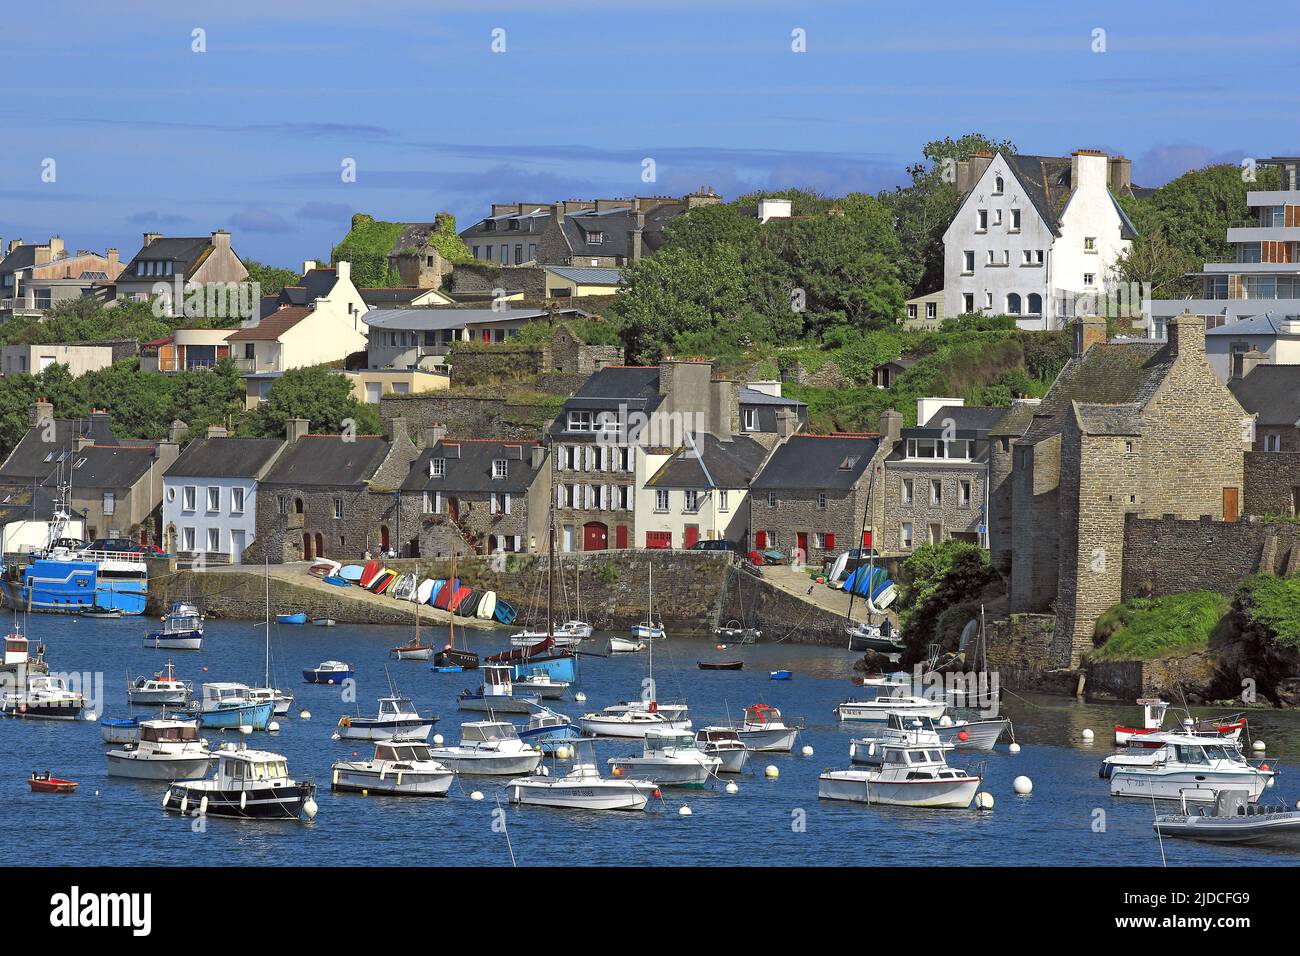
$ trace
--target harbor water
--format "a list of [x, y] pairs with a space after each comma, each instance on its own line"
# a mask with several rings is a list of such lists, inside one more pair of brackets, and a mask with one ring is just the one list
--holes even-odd
[[[0, 865], [379, 865], [750, 865], [1161, 865], [1162, 847], [1151, 827], [1151, 803], [1113, 798], [1096, 771], [1111, 747], [1113, 724], [1139, 719], [1136, 706], [1087, 704], [1061, 698], [1004, 694], [1003, 712], [1012, 718], [1021, 753], [1010, 755], [1005, 738], [993, 754], [952, 753], [953, 766], [984, 771], [984, 787], [997, 801], [992, 812], [885, 808], [819, 801], [816, 778], [823, 769], [849, 767], [848, 745], [863, 725], [838, 725], [831, 708], [852, 696], [852, 654], [846, 650], [779, 644], [715, 650], [713, 639], [673, 636], [655, 643], [655, 676], [660, 701], [686, 699], [695, 728], [740, 717], [743, 706], [765, 701], [804, 726], [793, 754], [753, 753], [747, 774], [732, 776], [740, 791], [664, 789], [646, 813], [592, 813], [508, 805], [500, 778], [463, 776], [445, 799], [370, 797], [329, 791], [331, 762], [372, 755], [372, 744], [331, 740], [340, 715], [373, 715], [390, 679], [423, 713], [440, 715], [433, 732], [457, 743], [460, 723], [482, 716], [457, 710], [455, 696], [478, 685], [476, 672], [434, 673], [427, 663], [391, 660], [388, 650], [411, 637], [411, 628], [272, 626], [273, 683], [298, 697], [277, 733], [254, 733], [247, 745], [286, 754], [291, 776], [316, 782], [319, 814], [310, 824], [180, 818], [161, 809], [165, 784], [108, 778], [98, 722], [0, 720], [0, 828], [12, 837], [0, 842]], [[170, 658], [185, 680], [262, 683], [264, 634], [260, 623], [209, 622], [200, 652], [157, 652], [140, 646], [148, 619], [95, 620], [33, 615], [27, 632], [33, 644], [44, 641], [52, 672], [103, 674], [104, 694], [97, 717], [152, 714], [126, 705], [127, 678], [154, 673]], [[581, 658], [578, 687], [588, 699], [549, 701], [552, 708], [572, 716], [640, 696], [647, 662], [644, 654]], [[1282, 771], [1265, 801], [1294, 803], [1300, 795], [1300, 774], [1290, 768], [1300, 749], [1300, 716], [1267, 711], [1250, 713], [1249, 738], [1266, 740], [1268, 760]], [[1169, 865], [1295, 865], [1300, 854], [1164, 840], [1163, 859]], [[331, 659], [349, 662], [357, 672], [356, 703], [344, 702], [344, 687], [302, 684], [301, 670]], [[47, 769], [81, 784], [73, 795], [30, 794], [27, 774]], [[506, 646], [508, 631], [468, 633], [469, 647], [488, 654]], [[639, 750], [639, 741], [610, 741], [595, 745], [603, 773], [606, 758]], [[697, 660], [743, 658], [742, 671], [700, 671]], [[1011, 781], [1021, 774], [1034, 781], [1031, 796], [1016, 796]], [[238, 740], [237, 733], [202, 730], [209, 741]], [[440, 647], [446, 629], [424, 628], [421, 634]], [[791, 670], [790, 681], [769, 680], [770, 670]], [[762, 774], [768, 764], [780, 771], [774, 780]], [[603, 650], [599, 635], [585, 646]]]

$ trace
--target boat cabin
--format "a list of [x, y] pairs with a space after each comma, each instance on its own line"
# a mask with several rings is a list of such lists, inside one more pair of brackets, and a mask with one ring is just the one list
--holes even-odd
[[63, 677], [41, 674], [29, 674], [27, 678], [27, 690], [29, 694], [43, 693], [54, 695], [79, 696], [70, 691], [66, 682]]
[[175, 602], [164, 619], [163, 632], [167, 634], [188, 632], [200, 630], [202, 625], [202, 618], [196, 606], [186, 602]]
[[667, 733], [648, 731], [644, 739], [644, 749], [646, 753], [657, 752], [680, 749], [695, 750], [694, 738], [688, 733]]
[[245, 751], [221, 752], [217, 777], [225, 784], [240, 787], [252, 782], [267, 782], [273, 785], [282, 785], [288, 781], [287, 762], [283, 755], [263, 751], [243, 750]]
[[923, 715], [908, 715], [890, 711], [887, 716], [887, 728], [893, 730], [915, 734], [919, 732], [924, 733], [936, 734], [938, 729], [933, 718]]
[[948, 767], [942, 748], [903, 748], [890, 746], [884, 749], [881, 762], [882, 770], [893, 770], [896, 774], [905, 771], [905, 780], [957, 779], [966, 777], [965, 772]]
[[28, 639], [20, 633], [11, 633], [4, 638], [4, 653], [3, 664], [8, 665], [16, 665], [28, 663]]
[[764, 727], [772, 725], [781, 726], [781, 713], [777, 708], [771, 705], [761, 703], [744, 707], [744, 721], [746, 726], [753, 727]]
[[411, 762], [432, 760], [428, 746], [422, 742], [390, 741], [381, 742], [376, 744], [375, 761]]
[[413, 715], [416, 711], [410, 699], [402, 696], [392, 696], [379, 699], [379, 717], [397, 717]]
[[205, 706], [238, 705], [250, 700], [250, 691], [247, 685], [241, 683], [225, 682], [203, 683], [203, 698]]
[[513, 694], [512, 679], [512, 667], [503, 665], [486, 665], [481, 668], [483, 676], [483, 685], [482, 693], [486, 696], [509, 696]]
[[1143, 728], [1149, 730], [1158, 729], [1162, 726], [1169, 704], [1161, 699], [1138, 699], [1137, 704], [1143, 708]]
[[147, 720], [140, 723], [140, 740], [160, 743], [183, 742], [194, 741], [198, 739], [196, 726], [193, 722], [173, 720]]
[[462, 743], [481, 742], [519, 738], [514, 725], [505, 721], [493, 722], [486, 721], [461, 724]]
[[703, 728], [697, 732], [695, 739], [697, 743], [714, 743], [729, 742], [742, 743], [736, 730], [726, 729]]

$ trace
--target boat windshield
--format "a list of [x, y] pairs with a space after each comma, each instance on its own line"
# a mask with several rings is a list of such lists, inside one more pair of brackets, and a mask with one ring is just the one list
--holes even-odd
[[1179, 762], [1187, 764], [1207, 764], [1209, 760], [1205, 747], [1198, 745], [1177, 744], [1174, 748], [1175, 754], [1175, 759]]
[[191, 741], [197, 739], [197, 732], [195, 727], [189, 724], [166, 726], [151, 726], [147, 723], [141, 727], [141, 735], [144, 740], [157, 742], [180, 741]]
[[467, 741], [486, 741], [517, 738], [517, 734], [513, 725], [506, 722], [500, 723], [486, 723], [462, 725], [462, 740]]
[[377, 756], [381, 759], [419, 761], [427, 761], [432, 759], [427, 745], [417, 744], [395, 744], [388, 747], [389, 753], [385, 754], [381, 751]]
[[381, 716], [386, 715], [397, 715], [411, 712], [413, 708], [409, 699], [397, 697], [380, 699], [379, 704], [379, 713]]
[[646, 738], [647, 749], [694, 748], [694, 739], [688, 734], [659, 735], [648, 734]]

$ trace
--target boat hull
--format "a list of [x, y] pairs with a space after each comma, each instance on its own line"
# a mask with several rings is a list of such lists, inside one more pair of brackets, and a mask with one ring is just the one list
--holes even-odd
[[529, 745], [539, 747], [544, 754], [552, 754], [559, 747], [570, 743], [581, 738], [581, 734], [577, 726], [570, 724], [560, 726], [554, 726], [520, 730], [518, 734], [520, 739]]
[[96, 608], [117, 610], [126, 615], [136, 616], [144, 614], [147, 596], [147, 578], [109, 578], [99, 573], [95, 564], [87, 561], [59, 562], [41, 560], [25, 571], [21, 582], [0, 582], [7, 601], [14, 607], [27, 607], [30, 599], [31, 611], [45, 613], [75, 613]]
[[526, 695], [495, 695], [491, 696], [475, 695], [463, 695], [458, 698], [458, 707], [463, 710], [499, 714], [509, 713], [516, 714], [531, 714], [540, 702], [540, 697], [534, 693]]
[[666, 720], [662, 722], [634, 722], [620, 721], [613, 718], [591, 717], [582, 717], [581, 728], [584, 735], [633, 739], [644, 739], [648, 733], [660, 733], [666, 731], [688, 731], [691, 727], [691, 720]]
[[[202, 798], [207, 797], [206, 814], [210, 816], [250, 819], [298, 820], [305, 804], [314, 795], [315, 787], [309, 783], [300, 783], [284, 786], [265, 786], [236, 790], [222, 790], [217, 788], [213, 780], [172, 783], [167, 792], [164, 809], [177, 813], [196, 813], [200, 811]], [[182, 810], [182, 799], [186, 803]]]
[[311, 684], [330, 685], [336, 685], [353, 678], [354, 674], [353, 670], [324, 672], [316, 670], [302, 670], [304, 682]]
[[343, 739], [368, 741], [385, 740], [397, 736], [415, 739], [426, 740], [432, 731], [433, 721], [426, 718], [420, 719], [405, 719], [393, 721], [379, 721], [362, 718], [350, 718], [350, 723], [346, 725], [340, 724], [337, 730], [339, 737]]
[[411, 649], [406, 649], [400, 647], [392, 649], [392, 653], [395, 659], [400, 660], [405, 660], [428, 661], [432, 660], [434, 652], [432, 647], [426, 647]]
[[938, 720], [946, 709], [946, 704], [941, 701], [929, 702], [925, 704], [913, 704], [890, 707], [883, 701], [847, 701], [834, 708], [839, 721], [887, 723], [890, 712], [906, 716], [923, 716]]
[[107, 755], [107, 775], [111, 777], [159, 781], [182, 781], [197, 780], [207, 776], [217, 758], [215, 754], [187, 756], [155, 757], [129, 756], [110, 751]]
[[1230, 845], [1272, 847], [1300, 850], [1300, 815], [1291, 811], [1225, 818], [1206, 816], [1163, 815], [1156, 818], [1153, 827], [1160, 835]]
[[[959, 750], [992, 751], [1002, 734], [1010, 727], [1010, 721], [1004, 717], [990, 720], [974, 721], [965, 724], [948, 727], [935, 727], [941, 742]], [[966, 739], [961, 738], [962, 731], [966, 732]]]
[[1114, 768], [1109, 775], [1111, 796], [1131, 797], [1202, 803], [1212, 803], [1221, 789], [1247, 790], [1249, 802], [1256, 802], [1262, 793], [1271, 774], [1265, 772], [1247, 771], [1218, 772], [1210, 774], [1190, 769], [1142, 769], [1120, 766]]
[[532, 773], [541, 763], [542, 753], [538, 751], [501, 754], [489, 752], [480, 754], [458, 753], [449, 750], [431, 749], [429, 757], [453, 772], [470, 775], [515, 776]]
[[451, 771], [384, 770], [362, 763], [342, 762], [334, 765], [332, 772], [332, 789], [341, 792], [365, 792], [378, 795], [409, 796], [445, 796], [456, 776]]
[[747, 747], [731, 748], [712, 748], [706, 747], [702, 751], [710, 756], [718, 758], [720, 762], [717, 772], [722, 773], [743, 773], [749, 758], [749, 751]]
[[0, 712], [6, 717], [25, 719], [56, 720], [72, 721], [80, 719], [84, 708], [84, 703], [79, 701], [72, 703], [60, 701], [27, 701], [19, 700], [6, 700], [0, 704]]
[[249, 704], [226, 709], [201, 712], [198, 718], [199, 726], [218, 729], [236, 729], [242, 726], [250, 726], [255, 730], [265, 730], [273, 714], [273, 703], [268, 701], [263, 703]]
[[683, 760], [677, 761], [632, 757], [634, 758], [613, 758], [608, 761], [611, 771], [617, 775], [649, 780], [660, 786], [691, 787], [702, 787], [707, 783], [712, 775], [709, 763]]
[[509, 785], [511, 803], [575, 810], [644, 811], [653, 790], [653, 784], [634, 785], [629, 781], [593, 781], [567, 785], [560, 781], [550, 782], [527, 780], [512, 780]]
[[965, 809], [970, 806], [980, 783], [979, 778], [967, 777], [937, 780], [895, 781], [871, 781], [865, 772], [853, 771], [832, 771], [819, 776], [818, 796], [823, 799], [883, 805], [941, 809]]
[[147, 691], [128, 690], [127, 695], [128, 704], [139, 706], [185, 706], [189, 701], [191, 696], [189, 691]]
[[200, 650], [202, 642], [202, 631], [165, 634], [159, 632], [146, 634], [143, 640], [143, 647], [158, 650]]
[[737, 731], [739, 737], [749, 750], [759, 752], [789, 752], [793, 750], [797, 735], [797, 728], [772, 728], [768, 729], [742, 729]]
[[104, 743], [109, 744], [125, 744], [138, 740], [140, 731], [138, 722], [133, 720], [128, 722], [118, 722], [108, 723], [101, 720], [101, 736]]
[[516, 680], [530, 675], [543, 673], [549, 676], [552, 680], [571, 684], [577, 680], [577, 668], [576, 657], [567, 654], [559, 656], [540, 658], [535, 658], [523, 663], [516, 664], [513, 669], [512, 678]]

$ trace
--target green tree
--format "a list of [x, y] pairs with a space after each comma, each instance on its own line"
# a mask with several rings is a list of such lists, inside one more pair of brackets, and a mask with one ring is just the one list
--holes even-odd
[[244, 259], [243, 263], [248, 271], [248, 281], [259, 283], [262, 296], [278, 295], [285, 285], [295, 285], [299, 280], [299, 274], [294, 270], [272, 266], [249, 259]]
[[376, 406], [356, 401], [349, 379], [322, 366], [287, 370], [272, 386], [267, 396], [248, 418], [244, 431], [251, 434], [272, 437], [284, 435], [286, 421], [292, 418], [307, 419], [312, 431], [319, 433], [342, 433], [351, 421], [355, 434], [378, 434], [383, 430]]

